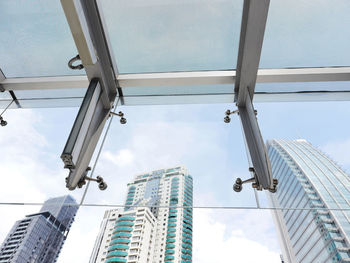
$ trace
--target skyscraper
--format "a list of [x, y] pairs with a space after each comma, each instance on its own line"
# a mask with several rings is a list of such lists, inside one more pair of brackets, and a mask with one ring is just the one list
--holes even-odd
[[335, 163], [326, 155], [305, 140], [286, 141], [282, 140], [273, 140], [268, 142], [268, 152], [271, 162], [274, 177], [279, 181], [277, 193], [269, 195], [271, 203], [274, 207], [287, 208], [282, 210], [274, 210], [273, 214], [285, 262], [350, 262], [350, 177]]
[[56, 262], [58, 256], [72, 224], [78, 208], [76, 201], [71, 196], [67, 195], [62, 197], [52, 198], [46, 201], [42, 207], [39, 213], [28, 215], [23, 219], [16, 222], [5, 239], [0, 249], [0, 263], [9, 263], [52, 262]]
[[108, 263], [115, 262], [144, 263], [177, 262], [187, 263], [192, 262], [192, 195], [193, 189], [192, 182], [192, 178], [184, 167], [174, 167], [176, 168], [165, 169], [154, 171], [150, 173], [138, 175], [128, 185], [128, 190], [125, 202], [125, 211], [115, 210], [106, 211], [95, 246], [89, 263], [97, 263], [104, 262]]

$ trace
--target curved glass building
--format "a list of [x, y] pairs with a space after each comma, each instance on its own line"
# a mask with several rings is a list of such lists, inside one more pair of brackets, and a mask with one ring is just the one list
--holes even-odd
[[279, 181], [277, 193], [268, 195], [273, 207], [280, 207], [285, 209], [272, 211], [279, 235], [284, 262], [350, 262], [350, 177], [338, 165], [322, 152], [305, 140], [286, 141], [282, 140], [270, 140], [268, 144], [268, 152], [271, 162], [274, 177]]

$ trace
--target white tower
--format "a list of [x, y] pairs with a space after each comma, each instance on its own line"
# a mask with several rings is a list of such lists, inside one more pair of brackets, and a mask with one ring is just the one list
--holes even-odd
[[128, 192], [126, 198], [124, 211], [116, 213], [114, 217], [110, 216], [112, 212], [106, 212], [104, 221], [108, 220], [112, 222], [108, 227], [104, 227], [102, 222], [100, 233], [97, 239], [90, 263], [101, 262], [111, 263], [112, 262], [124, 262], [133, 263], [140, 262], [144, 263], [149, 262], [159, 263], [164, 262], [180, 262], [187, 263], [192, 262], [192, 195], [193, 191], [192, 178], [184, 167], [174, 167], [176, 168], [165, 169], [154, 171], [150, 173], [138, 175], [128, 185]]

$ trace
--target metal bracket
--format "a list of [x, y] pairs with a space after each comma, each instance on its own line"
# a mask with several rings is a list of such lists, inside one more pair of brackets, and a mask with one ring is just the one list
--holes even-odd
[[[105, 190], [107, 188], [107, 184], [105, 182], [102, 177], [98, 176], [96, 178], [88, 177], [87, 174], [91, 169], [91, 167], [88, 167], [85, 171], [83, 176], [77, 184], [78, 188], [82, 188], [86, 183], [88, 181], [94, 181], [98, 183], [98, 186], [100, 190]], [[68, 176], [66, 179], [66, 183], [68, 180]]]
[[79, 64], [75, 66], [72, 64], [77, 61], [81, 61], [81, 59], [79, 55], [78, 53], [78, 55], [69, 60], [68, 65], [68, 67], [74, 70], [79, 70], [84, 68], [83, 64]]
[[[253, 167], [251, 167], [250, 166], [249, 171], [253, 173], [253, 177], [249, 179], [242, 181], [242, 179], [241, 178], [237, 178], [233, 186], [233, 190], [236, 192], [240, 192], [242, 189], [242, 185], [248, 183], [252, 183], [252, 188], [253, 188], [259, 191], [263, 190], [263, 189], [260, 183]], [[277, 179], [273, 179], [273, 183], [272, 187], [268, 189], [271, 193], [275, 193], [277, 190], [278, 181]]]
[[126, 118], [124, 118], [124, 113], [121, 111], [118, 112], [120, 113], [116, 113], [111, 111], [110, 114], [111, 115], [117, 116], [122, 118], [120, 118], [120, 123], [122, 124], [126, 124], [127, 122]]
[[239, 115], [239, 110], [232, 111], [232, 112], [228, 109], [227, 111], [226, 109], [225, 115], [226, 115], [224, 119], [225, 124], [226, 123], [230, 123], [231, 119], [229, 116], [232, 114], [236, 114]]
[[91, 81], [71, 131], [61, 157], [64, 163], [64, 167], [69, 169], [69, 174], [67, 182], [67, 189], [74, 190], [85, 173], [101, 134], [105, 123], [109, 115], [109, 110], [105, 109], [101, 100], [101, 87], [98, 79], [93, 79]]

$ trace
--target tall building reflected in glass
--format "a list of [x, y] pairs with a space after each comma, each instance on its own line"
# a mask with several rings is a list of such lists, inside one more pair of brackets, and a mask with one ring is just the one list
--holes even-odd
[[274, 177], [279, 180], [278, 191], [274, 194], [268, 194], [273, 207], [292, 208], [299, 208], [272, 211], [277, 228], [285, 262], [350, 262], [350, 247], [349, 243], [350, 233], [350, 177], [339, 166], [323, 153], [305, 140], [286, 141], [282, 140], [270, 140], [268, 144], [268, 152], [271, 162]]
[[56, 262], [58, 256], [66, 238], [77, 211], [78, 207], [76, 202], [73, 197], [68, 195], [63, 197], [52, 198], [46, 201], [42, 207], [39, 213], [28, 215], [23, 219], [16, 222], [5, 239], [0, 249], [0, 263], [25, 263], [40, 262], [47, 263]]

